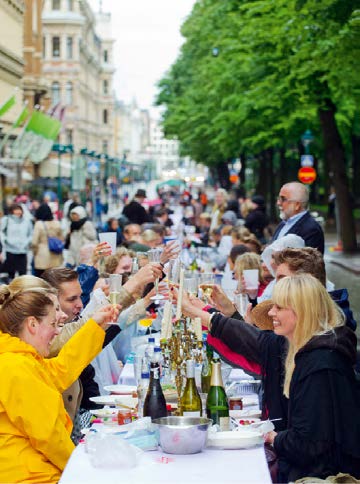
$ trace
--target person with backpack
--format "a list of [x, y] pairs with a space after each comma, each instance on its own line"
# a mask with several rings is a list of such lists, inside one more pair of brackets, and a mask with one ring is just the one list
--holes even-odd
[[61, 242], [63, 242], [63, 235], [60, 222], [54, 219], [52, 212], [48, 204], [42, 203], [35, 212], [35, 219], [36, 219], [32, 241], [32, 246], [34, 257], [34, 275], [40, 277], [45, 270], [51, 268], [61, 266], [63, 262], [63, 254], [61, 247], [55, 252], [48, 239], [55, 238]]

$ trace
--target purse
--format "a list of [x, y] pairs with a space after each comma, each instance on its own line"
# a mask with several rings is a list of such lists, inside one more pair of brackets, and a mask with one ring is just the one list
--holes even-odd
[[[60, 239], [56, 237], [51, 237], [47, 235], [48, 245], [49, 251], [56, 254], [60, 254], [63, 252], [64, 248], [64, 242]], [[46, 234], [47, 234], [47, 229], [45, 223], [43, 223], [44, 225], [45, 230]]]

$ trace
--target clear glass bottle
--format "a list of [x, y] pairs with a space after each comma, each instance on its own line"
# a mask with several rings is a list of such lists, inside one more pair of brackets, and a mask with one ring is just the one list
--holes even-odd
[[143, 417], [143, 408], [149, 385], [150, 374], [147, 370], [141, 372], [141, 377], [137, 388], [138, 400], [138, 414], [139, 418]]
[[203, 352], [203, 359], [201, 375], [201, 389], [202, 393], [208, 393], [210, 388], [211, 374], [211, 363], [213, 355], [213, 351], [204, 341]]
[[200, 396], [196, 386], [195, 379], [195, 365], [194, 360], [186, 360], [186, 384], [180, 401], [181, 409], [181, 415], [188, 417], [200, 417], [202, 414], [202, 404]]
[[213, 423], [219, 425], [221, 431], [226, 431], [230, 429], [229, 408], [228, 400], [224, 388], [221, 372], [221, 364], [220, 359], [217, 358], [212, 360], [212, 366], [211, 381], [206, 403], [206, 410], [208, 418], [212, 419]]
[[159, 365], [157, 362], [152, 362], [150, 365], [150, 380], [148, 390], [145, 399], [143, 407], [143, 416], [149, 416], [153, 419], [155, 419], [167, 416], [167, 408], [165, 398], [160, 384]]

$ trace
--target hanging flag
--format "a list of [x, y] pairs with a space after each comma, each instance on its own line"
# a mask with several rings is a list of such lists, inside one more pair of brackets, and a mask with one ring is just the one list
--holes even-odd
[[30, 113], [28, 108], [26, 104], [16, 120], [13, 124], [12, 128], [16, 128], [22, 125], [28, 117]]
[[61, 122], [39, 111], [34, 111], [31, 116], [29, 121], [23, 133], [15, 141], [12, 150], [12, 157], [25, 159], [24, 158], [29, 157], [33, 162], [38, 163], [45, 159], [51, 151], [53, 143], [59, 134], [61, 127]]
[[6, 145], [11, 135], [17, 127], [18, 127], [25, 122], [29, 115], [30, 114], [26, 104], [23, 109], [16, 120], [15, 120], [13, 124], [9, 130], [4, 137], [1, 143], [0, 144], [0, 154]]
[[0, 117], [1, 117], [13, 107], [16, 103], [15, 93], [11, 97], [0, 106]]

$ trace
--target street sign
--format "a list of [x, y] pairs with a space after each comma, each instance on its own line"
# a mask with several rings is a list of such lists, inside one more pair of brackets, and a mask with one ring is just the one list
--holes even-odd
[[312, 167], [303, 167], [299, 169], [298, 173], [298, 177], [299, 181], [305, 184], [312, 184], [316, 179], [317, 175], [316, 170]]
[[314, 158], [312, 155], [306, 154], [305, 155], [301, 155], [301, 166], [304, 167], [312, 167], [314, 163]]
[[90, 174], [95, 175], [99, 174], [100, 172], [100, 162], [97, 160], [92, 160], [87, 162], [87, 170]]

